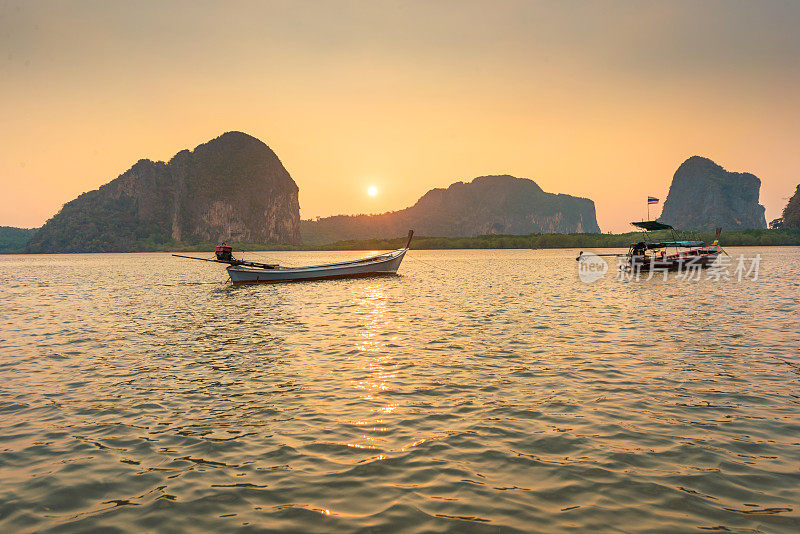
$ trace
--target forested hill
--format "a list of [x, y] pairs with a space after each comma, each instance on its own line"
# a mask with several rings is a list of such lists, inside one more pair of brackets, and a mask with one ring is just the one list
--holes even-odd
[[30, 239], [38, 229], [30, 229], [2, 226], [0, 229], [0, 254], [7, 254], [24, 253], [27, 244]]
[[782, 213], [781, 222], [781, 227], [792, 230], [800, 230], [800, 185], [798, 185], [793, 195], [788, 202]]

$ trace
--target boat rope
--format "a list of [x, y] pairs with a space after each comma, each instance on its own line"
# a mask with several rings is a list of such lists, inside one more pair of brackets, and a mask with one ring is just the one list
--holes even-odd
[[445, 272], [452, 272], [447, 269], [441, 267], [432, 263], [419, 259], [413, 256], [408, 256], [408, 258], [416, 262], [418, 262], [429, 267]]

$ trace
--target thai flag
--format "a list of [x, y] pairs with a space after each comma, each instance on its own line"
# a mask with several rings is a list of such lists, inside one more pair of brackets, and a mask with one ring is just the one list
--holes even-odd
[[647, 202], [649, 204], [657, 204], [659, 201], [659, 199], [655, 197], [649, 196], [648, 195]]

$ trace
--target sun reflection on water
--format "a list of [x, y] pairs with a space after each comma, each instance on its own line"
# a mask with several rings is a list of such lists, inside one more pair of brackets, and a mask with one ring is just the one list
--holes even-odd
[[[362, 295], [354, 300], [363, 319], [356, 336], [358, 340], [356, 348], [362, 355], [361, 369], [365, 377], [349, 381], [352, 387], [361, 392], [359, 398], [366, 405], [369, 413], [352, 424], [364, 430], [353, 443], [347, 443], [348, 447], [371, 449], [385, 449], [382, 445], [386, 439], [380, 435], [390, 432], [390, 425], [383, 417], [393, 414], [400, 405], [396, 402], [383, 402], [382, 393], [391, 390], [397, 377], [396, 364], [388, 342], [397, 340], [398, 336], [386, 336], [387, 332], [391, 332], [393, 325], [390, 315], [387, 311], [387, 297], [382, 286], [377, 284], [364, 287]], [[373, 459], [381, 460], [385, 459], [385, 455], [381, 454]]]

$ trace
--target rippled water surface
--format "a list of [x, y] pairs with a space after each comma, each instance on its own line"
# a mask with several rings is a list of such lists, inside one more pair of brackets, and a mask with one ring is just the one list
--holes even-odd
[[[154, 254], [0, 256], [0, 531], [265, 531], [541, 532], [606, 530], [624, 532], [676, 531], [800, 532], [800, 252], [799, 248], [729, 249], [730, 254], [763, 254], [758, 281], [729, 282], [664, 280], [579, 282], [574, 251], [410, 251], [396, 277], [233, 288], [220, 266]], [[247, 254], [291, 265], [352, 258], [360, 253], [295, 252]]]

